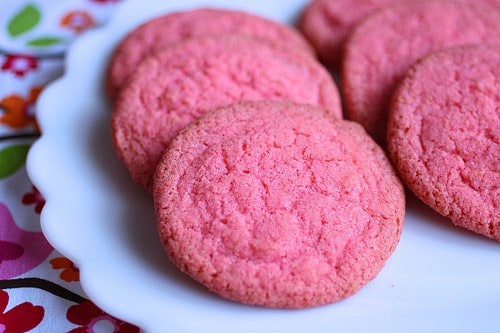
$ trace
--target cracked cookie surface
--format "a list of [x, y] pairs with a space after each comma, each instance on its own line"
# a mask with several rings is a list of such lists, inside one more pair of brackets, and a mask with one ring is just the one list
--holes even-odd
[[484, 0], [442, 0], [440, 1], [425, 1], [414, 3], [402, 3], [381, 9], [364, 20], [355, 28], [346, 43], [342, 71], [342, 89], [344, 93], [347, 118], [362, 124], [370, 135], [380, 144], [385, 145], [388, 110], [393, 91], [399, 81], [406, 71], [414, 62], [430, 53], [441, 49], [475, 43], [500, 43], [500, 3]]
[[182, 41], [188, 38], [198, 37], [206, 35], [226, 33], [236, 33], [270, 40], [285, 45], [295, 52], [303, 52], [313, 56], [314, 52], [308, 42], [292, 27], [265, 18], [241, 11], [211, 8], [200, 8], [200, 9], [169, 13], [146, 22], [129, 33], [117, 47], [109, 64], [106, 81], [108, 94], [113, 100], [130, 75], [146, 56], [163, 48]]
[[192, 39], [163, 50], [145, 60], [133, 74], [117, 100], [112, 116], [112, 131], [116, 150], [135, 181], [149, 190], [155, 167], [168, 144], [185, 126], [198, 117], [214, 108], [245, 100], [284, 100], [319, 105], [329, 110], [332, 116], [340, 118], [342, 114], [338, 90], [331, 76], [316, 60], [308, 56], [303, 56], [272, 44], [241, 35], [221, 35]]
[[247, 102], [218, 109], [196, 120], [175, 138], [157, 168], [153, 193], [159, 233], [164, 246], [172, 261], [183, 271], [219, 295], [240, 302], [271, 307], [300, 308], [327, 304], [344, 298], [356, 292], [378, 274], [398, 243], [404, 218], [405, 202], [402, 186], [384, 153], [358, 124], [333, 118], [320, 108], [281, 102]]
[[300, 19], [299, 24], [300, 29], [317, 51], [321, 59], [328, 65], [334, 68], [340, 68], [344, 42], [353, 27], [364, 18], [384, 6], [399, 2], [416, 2], [422, 0], [320, 0], [314, 0], [307, 5]]
[[395, 94], [389, 118], [388, 129], [388, 147], [392, 159], [406, 183], [419, 198], [441, 214], [450, 218], [455, 224], [475, 232], [500, 241], [500, 116], [499, 108], [500, 94], [500, 46], [471, 46], [460, 48], [456, 48], [432, 54], [416, 64], [409, 70]]

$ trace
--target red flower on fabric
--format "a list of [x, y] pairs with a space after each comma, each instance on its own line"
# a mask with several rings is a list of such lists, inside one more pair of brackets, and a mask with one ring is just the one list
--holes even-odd
[[2, 71], [8, 71], [12, 72], [15, 76], [22, 77], [28, 72], [36, 70], [38, 67], [38, 63], [37, 59], [31, 56], [25, 55], [7, 55], [1, 67]]
[[50, 261], [51, 264], [53, 269], [63, 269], [63, 270], [60, 274], [60, 278], [65, 281], [68, 282], [75, 281], [79, 281], [79, 269], [74, 265], [72, 261], [64, 257], [58, 257], [51, 260]]
[[80, 326], [68, 332], [69, 333], [92, 333], [106, 331], [106, 332], [121, 333], [139, 333], [139, 328], [110, 316], [101, 310], [90, 301], [85, 301], [81, 303], [70, 307], [67, 312], [67, 319], [72, 323]]
[[32, 186], [32, 192], [25, 194], [22, 199], [22, 203], [26, 205], [30, 205], [34, 203], [35, 207], [34, 209], [37, 214], [40, 214], [43, 207], [45, 203], [45, 200], [37, 189], [36, 187]]
[[36, 306], [29, 302], [25, 302], [10, 309], [9, 311], [5, 311], [9, 300], [9, 296], [7, 292], [0, 290], [0, 332], [11, 333], [23, 333], [31, 330], [40, 324], [44, 316], [44, 308], [41, 306]]
[[37, 133], [40, 133], [39, 128], [34, 115], [34, 108], [36, 101], [43, 87], [37, 86], [32, 88], [27, 99], [15, 94], [7, 96], [4, 99], [0, 100], [0, 108], [4, 110], [3, 114], [0, 114], [0, 123], [4, 124], [15, 129], [21, 129], [29, 125], [32, 125]]
[[95, 22], [92, 16], [88, 12], [84, 11], [71, 11], [62, 17], [60, 23], [62, 27], [65, 27], [76, 32], [76, 33], [80, 33], [85, 30], [95, 25]]

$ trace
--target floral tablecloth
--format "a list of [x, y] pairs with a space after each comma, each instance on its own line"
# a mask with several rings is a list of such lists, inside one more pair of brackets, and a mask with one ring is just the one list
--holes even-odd
[[139, 332], [139, 328], [107, 314], [93, 304], [86, 296], [79, 283], [79, 272], [72, 262], [53, 249], [41, 233], [39, 216], [44, 204], [43, 198], [29, 180], [25, 166], [26, 157], [31, 145], [40, 134], [36, 119], [36, 100], [46, 85], [63, 74], [65, 51], [75, 37], [106, 22], [119, 4], [119, 0], [0, 0], [0, 333], [34, 332], [107, 332]]

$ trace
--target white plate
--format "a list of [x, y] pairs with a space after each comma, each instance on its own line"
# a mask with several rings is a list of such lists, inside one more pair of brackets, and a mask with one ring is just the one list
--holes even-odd
[[102, 29], [88, 33], [74, 44], [69, 53], [66, 75], [46, 89], [38, 104], [38, 117], [44, 133], [29, 152], [28, 173], [47, 201], [42, 214], [43, 233], [56, 248], [80, 266], [82, 287], [96, 304], [111, 314], [140, 326], [148, 332], [232, 332], [348, 332], [359, 331], [382, 332], [445, 332], [492, 331], [500, 329], [500, 244], [455, 227], [410, 196], [404, 231], [398, 248], [378, 277], [355, 295], [344, 301], [327, 306], [304, 310], [285, 310], [267, 309], [236, 304], [219, 298], [187, 278], [169, 263], [157, 238], [151, 201], [148, 195], [132, 182], [114, 153], [110, 139], [109, 122], [110, 108], [103, 93], [102, 80], [108, 57], [119, 39], [129, 30], [140, 22], [165, 12], [209, 5], [244, 9], [285, 22], [293, 20], [307, 1], [301, 0], [218, 1], [186, 0], [174, 4], [170, 1], [134, 0], [123, 5], [112, 22]]

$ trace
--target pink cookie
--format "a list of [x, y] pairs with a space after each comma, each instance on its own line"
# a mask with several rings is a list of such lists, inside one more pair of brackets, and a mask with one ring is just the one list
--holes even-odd
[[164, 150], [179, 131], [193, 120], [212, 109], [243, 100], [288, 100], [319, 105], [328, 109], [332, 117], [341, 118], [341, 108], [337, 88], [328, 72], [313, 57], [303, 56], [250, 37], [231, 35], [207, 36], [189, 40], [155, 54], [145, 60], [131, 77], [119, 96], [112, 117], [112, 129], [118, 153], [131, 173], [133, 179], [149, 190], [154, 170]]
[[499, 111], [500, 91], [500, 46], [473, 46], [451, 49], [430, 55], [413, 66], [407, 73], [395, 93], [388, 124], [388, 146], [391, 156], [401, 175], [412, 191], [427, 204], [441, 214], [451, 219], [455, 224], [494, 239], [500, 242], [500, 115]]
[[334, 119], [324, 110], [313, 106], [274, 102], [247, 102], [222, 108], [207, 114], [191, 124], [175, 138], [159, 164], [156, 173], [153, 193], [159, 233], [164, 246], [172, 261], [183, 271], [222, 297], [239, 302], [270, 307], [301, 308], [327, 304], [352, 295], [376, 276], [394, 250], [399, 240], [403, 222], [405, 203], [403, 188], [384, 153], [357, 123]]
[[371, 15], [356, 27], [346, 43], [342, 72], [343, 86], [347, 116], [352, 120], [361, 123], [378, 142], [384, 144], [385, 140], [388, 110], [394, 88], [408, 67], [421, 57], [431, 52], [448, 47], [464, 45], [472, 43], [500, 43], [500, 12], [499, 5], [490, 1], [443, 1], [428, 1], [412, 4], [408, 3], [387, 7]]
[[224, 33], [238, 33], [268, 39], [285, 44], [296, 51], [313, 54], [313, 50], [307, 41], [293, 28], [267, 19], [244, 12], [205, 8], [183, 12], [170, 13], [147, 22], [132, 31], [118, 46], [110, 63], [107, 75], [107, 90], [113, 100], [129, 75], [149, 53], [160, 50], [164, 47], [188, 38], [204, 35]]
[[352, 28], [355, 24], [369, 14], [379, 9], [388, 4], [399, 2], [414, 2], [422, 0], [312, 0], [305, 9], [300, 19], [299, 24], [300, 29], [317, 51], [322, 60], [327, 64], [335, 68], [340, 67], [341, 60], [344, 41]]

